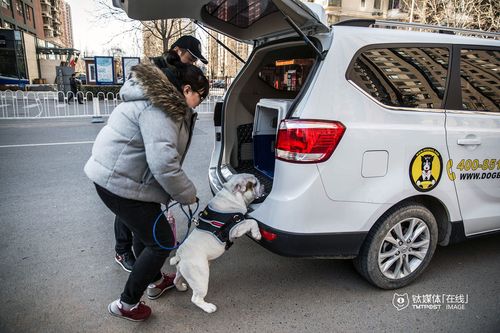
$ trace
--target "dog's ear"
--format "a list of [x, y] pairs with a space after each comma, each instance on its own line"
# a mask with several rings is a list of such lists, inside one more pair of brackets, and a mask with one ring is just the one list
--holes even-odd
[[246, 181], [242, 179], [240, 180], [235, 179], [237, 178], [231, 178], [229, 181], [224, 184], [224, 186], [229, 192], [234, 193], [240, 192], [242, 193], [246, 191]]
[[246, 190], [253, 191], [253, 189], [255, 185], [255, 183], [251, 181], [248, 181], [246, 185]]
[[244, 180], [242, 180], [236, 184], [233, 189], [233, 193], [239, 192], [243, 193], [246, 192], [247, 188], [247, 182], [246, 184]]

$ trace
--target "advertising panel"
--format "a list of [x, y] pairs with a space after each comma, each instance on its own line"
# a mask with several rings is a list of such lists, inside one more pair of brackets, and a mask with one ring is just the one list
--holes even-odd
[[122, 57], [123, 80], [124, 83], [129, 77], [131, 68], [132, 67], [140, 63], [140, 58], [138, 57]]
[[114, 84], [114, 66], [113, 57], [109, 56], [96, 56], [95, 59], [96, 85], [110, 85]]

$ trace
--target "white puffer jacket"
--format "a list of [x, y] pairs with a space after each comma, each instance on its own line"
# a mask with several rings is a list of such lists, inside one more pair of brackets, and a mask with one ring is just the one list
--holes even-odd
[[125, 198], [148, 202], [166, 203], [172, 198], [184, 205], [195, 197], [196, 190], [192, 182], [182, 170], [181, 165], [188, 148], [194, 127], [196, 115], [186, 104], [183, 96], [168, 79], [164, 73], [155, 66], [141, 64], [134, 67], [132, 76], [119, 91], [123, 102], [114, 109], [110, 116], [107, 124], [99, 133], [93, 146], [92, 155], [84, 167], [85, 174], [95, 183], [115, 194]]

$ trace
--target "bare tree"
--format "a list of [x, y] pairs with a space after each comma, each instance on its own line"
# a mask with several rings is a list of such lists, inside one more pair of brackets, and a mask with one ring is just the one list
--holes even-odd
[[141, 21], [142, 28], [145, 38], [152, 38], [157, 41], [161, 41], [162, 49], [162, 54], [169, 50], [172, 41], [174, 41], [183, 35], [191, 34], [195, 33], [194, 32], [193, 24], [189, 20], [177, 19], [165, 19], [163, 20]]
[[149, 56], [158, 55], [158, 53], [163, 53], [170, 48], [171, 41], [174, 41], [182, 35], [193, 34], [194, 32], [193, 24], [189, 20], [181, 19], [167, 19], [147, 21], [140, 21], [131, 19], [125, 14], [123, 10], [116, 8], [109, 4], [109, 0], [96, 0], [96, 2], [98, 9], [96, 17], [96, 21], [107, 23], [110, 20], [117, 20], [122, 22], [131, 24], [131, 27], [112, 37], [114, 39], [128, 33], [133, 32], [140, 35], [152, 45], [159, 44], [163, 47], [161, 50], [154, 49], [151, 51], [158, 52], [157, 54], [146, 54]]
[[500, 27], [500, 0], [402, 0], [402, 6], [407, 9], [413, 8], [413, 16], [410, 20], [416, 22], [427, 24], [434, 24], [459, 28], [478, 29], [485, 31], [498, 31]]

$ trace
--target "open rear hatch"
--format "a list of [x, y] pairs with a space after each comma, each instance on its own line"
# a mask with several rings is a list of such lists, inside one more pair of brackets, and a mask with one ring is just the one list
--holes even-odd
[[211, 29], [243, 42], [252, 43], [256, 46], [248, 62], [234, 81], [225, 97], [222, 113], [222, 128], [216, 126], [216, 143], [209, 169], [210, 186], [215, 193], [232, 174], [245, 172], [254, 174], [265, 184], [267, 194], [272, 189], [275, 160], [274, 151], [277, 131], [281, 120], [285, 118], [293, 106], [298, 100], [321, 59], [323, 59], [322, 47], [319, 41], [309, 36], [331, 31], [322, 21], [325, 21], [323, 8], [315, 4], [305, 4], [297, 0], [182, 0], [113, 0], [114, 5], [121, 8], [132, 18], [142, 20], [177, 18], [190, 18]]
[[292, 27], [285, 21], [285, 17], [289, 17], [304, 33], [311, 32], [317, 33], [330, 31], [328, 27], [320, 21], [317, 14], [298, 0], [215, 0], [211, 1], [203, 0], [113, 0], [113, 5], [124, 10], [130, 18], [141, 20], [149, 20], [179, 18], [189, 18], [199, 22], [203, 25], [235, 39], [249, 43], [272, 36], [292, 32]]

